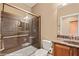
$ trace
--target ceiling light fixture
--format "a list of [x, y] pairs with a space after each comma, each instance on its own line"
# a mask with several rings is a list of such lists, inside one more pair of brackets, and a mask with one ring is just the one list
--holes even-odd
[[61, 8], [69, 4], [67, 3], [58, 3], [58, 8]]
[[63, 3], [60, 5], [65, 6], [67, 5], [67, 3]]

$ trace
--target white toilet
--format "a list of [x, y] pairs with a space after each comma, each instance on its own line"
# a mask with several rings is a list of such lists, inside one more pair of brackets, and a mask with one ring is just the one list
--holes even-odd
[[42, 43], [42, 48], [37, 50], [34, 54], [31, 55], [33, 56], [47, 56], [48, 52], [51, 50], [52, 42], [48, 40], [43, 40]]

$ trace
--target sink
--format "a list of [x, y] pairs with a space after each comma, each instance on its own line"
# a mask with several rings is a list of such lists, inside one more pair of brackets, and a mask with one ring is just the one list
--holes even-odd
[[79, 45], [79, 42], [69, 41], [63, 41], [69, 44]]

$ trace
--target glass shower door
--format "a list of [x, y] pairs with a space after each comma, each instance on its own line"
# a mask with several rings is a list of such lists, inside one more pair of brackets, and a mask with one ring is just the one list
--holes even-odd
[[[18, 48], [18, 47], [22, 48], [27, 46], [32, 45], [38, 48], [39, 46], [40, 48], [40, 44], [39, 43], [41, 42], [39, 38], [40, 37], [39, 34], [40, 36], [39, 32], [40, 34], [39, 29], [40, 29], [39, 26], [39, 17], [34, 16], [28, 13], [26, 13], [22, 11], [16, 9], [6, 5], [4, 5], [4, 10], [5, 11], [1, 12], [2, 19], [1, 17], [1, 39], [0, 40], [4, 42], [2, 42], [0, 44], [2, 43], [3, 45], [4, 51], [6, 51], [5, 54], [7, 51], [8, 49], [10, 52], [10, 49]], [[2, 49], [2, 45], [0, 45], [0, 49], [1, 47]], [[28, 43], [30, 44], [27, 44]]]

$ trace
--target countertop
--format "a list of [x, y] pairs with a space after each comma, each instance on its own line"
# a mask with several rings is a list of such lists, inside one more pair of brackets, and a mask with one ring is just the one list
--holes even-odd
[[54, 40], [51, 42], [61, 44], [71, 47], [79, 48], [79, 47], [78, 43], [77, 45], [65, 42], [63, 41], [71, 41], [79, 43], [79, 40], [67, 40], [63, 39], [65, 40], [59, 39], [55, 40]]

